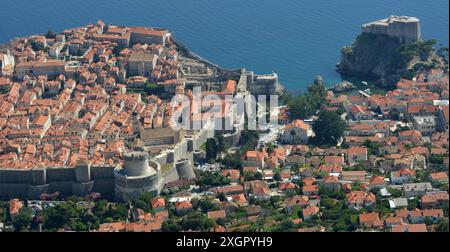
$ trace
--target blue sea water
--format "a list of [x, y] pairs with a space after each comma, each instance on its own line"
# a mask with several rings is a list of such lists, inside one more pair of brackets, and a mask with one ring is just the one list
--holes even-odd
[[315, 75], [321, 74], [329, 86], [339, 81], [340, 77], [335, 71], [335, 65], [339, 59], [341, 47], [351, 43], [359, 32], [361, 24], [390, 15], [406, 15], [420, 17], [423, 37], [427, 39], [434, 38], [440, 43], [448, 46], [449, 40], [449, 0], [443, 0], [255, 0], [101, 0], [69, 0], [65, 1], [47, 0], [32, 1], [28, 0], [1, 0], [0, 15], [0, 43], [6, 42], [15, 37], [45, 32], [50, 28], [55, 31], [96, 22], [100, 18], [107, 24], [135, 25], [165, 27], [173, 31], [176, 37], [198, 54], [222, 66], [232, 68], [245, 67], [259, 73], [268, 73], [273, 71], [279, 74], [281, 82], [290, 90], [294, 92], [304, 89], [313, 79]]

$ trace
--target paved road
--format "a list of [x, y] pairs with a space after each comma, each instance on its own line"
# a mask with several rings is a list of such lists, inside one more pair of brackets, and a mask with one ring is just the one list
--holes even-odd
[[[276, 141], [278, 137], [278, 136], [283, 130], [285, 126], [284, 125], [280, 125], [276, 124], [278, 125], [269, 125], [269, 132], [261, 135], [259, 141], [259, 145], [265, 144]], [[272, 110], [271, 112], [271, 116], [278, 116], [280, 110], [283, 106], [279, 107], [277, 107]], [[267, 113], [264, 113], [264, 117], [265, 115]]]
[[284, 128], [284, 125], [277, 125], [275, 126], [270, 126], [269, 128], [269, 132], [261, 135], [259, 141], [260, 145], [263, 144], [265, 144], [276, 141], [278, 137], [279, 133], [281, 133]]

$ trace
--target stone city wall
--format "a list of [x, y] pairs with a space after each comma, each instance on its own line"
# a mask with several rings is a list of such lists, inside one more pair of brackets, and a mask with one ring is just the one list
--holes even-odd
[[92, 192], [99, 192], [103, 194], [111, 195], [114, 191], [114, 167], [96, 167], [78, 166], [80, 167], [63, 168], [65, 167], [47, 168], [40, 168], [23, 170], [15, 169], [0, 169], [0, 197], [7, 197], [38, 198], [41, 193], [52, 193], [57, 191], [64, 195], [78, 195], [82, 196]]

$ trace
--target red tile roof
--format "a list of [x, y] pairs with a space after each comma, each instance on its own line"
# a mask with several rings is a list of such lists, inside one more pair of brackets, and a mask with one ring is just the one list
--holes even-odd
[[359, 220], [360, 224], [363, 224], [369, 227], [374, 227], [374, 228], [382, 226], [383, 224], [379, 217], [379, 213], [377, 212], [373, 212], [369, 213], [363, 213], [359, 214]]
[[444, 172], [439, 172], [435, 173], [431, 173], [430, 176], [433, 181], [439, 181], [448, 180], [448, 174]]
[[152, 199], [151, 204], [152, 204], [152, 208], [158, 208], [165, 207], [165, 199], [160, 197], [161, 198], [158, 198]]
[[350, 147], [347, 151], [348, 155], [358, 155], [365, 154], [367, 153], [367, 149], [366, 147], [362, 147], [357, 146], [353, 147]]
[[226, 214], [225, 210], [218, 210], [216, 211], [211, 211], [207, 212], [207, 214], [208, 218], [213, 219], [226, 218]]
[[385, 180], [384, 180], [385, 178], [381, 176], [374, 176], [369, 180], [369, 184], [372, 185], [381, 185], [385, 184]]
[[177, 202], [176, 205], [176, 209], [179, 210], [191, 209], [193, 208], [192, 204], [188, 201], [179, 201], [181, 202]]
[[304, 209], [303, 210], [303, 215], [304, 217], [308, 217], [316, 214], [319, 213], [320, 209], [319, 207], [315, 206], [309, 206]]
[[287, 127], [284, 128], [288, 129], [296, 127], [294, 128], [300, 128], [304, 130], [309, 130], [309, 128], [310, 128], [308, 124], [307, 124], [302, 120], [297, 119], [297, 120], [292, 121], [292, 123], [285, 126]]

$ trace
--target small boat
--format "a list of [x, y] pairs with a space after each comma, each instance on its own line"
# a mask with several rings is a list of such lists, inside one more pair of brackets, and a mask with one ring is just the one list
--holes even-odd
[[367, 86], [369, 84], [365, 81], [362, 81], [362, 84]]

